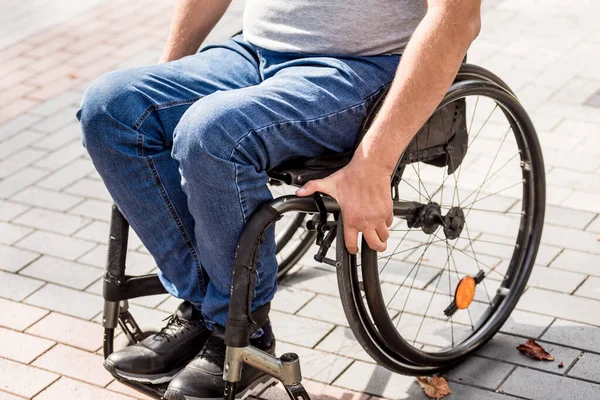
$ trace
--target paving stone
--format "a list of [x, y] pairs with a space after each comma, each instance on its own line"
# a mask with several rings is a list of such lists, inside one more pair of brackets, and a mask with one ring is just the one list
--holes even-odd
[[595, 215], [595, 214], [589, 211], [584, 211], [561, 207], [547, 205], [545, 215], [545, 224], [557, 225], [581, 230], [588, 225]]
[[556, 317], [594, 325], [600, 325], [600, 314], [596, 311], [600, 309], [600, 301], [592, 300], [551, 291], [544, 290], [536, 288], [529, 288], [523, 295], [516, 307], [522, 310], [540, 313]]
[[[71, 208], [83, 200], [81, 197], [44, 189], [33, 186], [31, 186], [18, 193], [11, 197], [13, 201], [39, 207], [60, 211], [65, 211], [70, 208]], [[19, 205], [19, 207], [26, 209], [26, 206]]]
[[415, 378], [394, 373], [382, 367], [372, 364], [360, 361], [356, 361], [333, 383], [338, 386], [391, 399], [401, 399], [412, 398], [407, 395], [412, 391], [411, 388], [415, 383]]
[[147, 296], [135, 298], [130, 300], [131, 303], [134, 304], [149, 308], [154, 308], [165, 301], [165, 300], [171, 296], [168, 294], [161, 294], [157, 295]]
[[39, 120], [40, 117], [29, 114], [23, 114], [5, 123], [0, 126], [0, 140], [11, 136], [23, 130]]
[[318, 295], [314, 298], [297, 313], [300, 315], [322, 321], [333, 323], [338, 325], [349, 326], [343, 310], [339, 297], [335, 297], [323, 295]]
[[275, 311], [271, 311], [270, 316], [271, 320], [276, 337], [280, 340], [308, 347], [313, 347], [333, 329], [334, 325], [327, 323], [293, 315], [286, 314]]
[[600, 355], [589, 353], [585, 353], [577, 362], [571, 370], [569, 371], [568, 376], [584, 379], [595, 382], [600, 383]]
[[0, 282], [3, 282], [0, 286], [0, 296], [12, 300], [21, 301], [44, 285], [45, 282], [11, 273], [0, 271]]
[[579, 296], [592, 298], [600, 301], [600, 278], [596, 277], [589, 277], [584, 283], [575, 293], [575, 295]]
[[44, 138], [31, 144], [30, 147], [44, 150], [48, 152], [56, 151], [58, 149], [64, 147], [70, 143], [80, 140], [81, 132], [79, 125], [75, 124], [73, 125], [69, 125], [62, 128], [53, 133], [45, 134]]
[[600, 353], [600, 328], [598, 327], [566, 320], [557, 319], [550, 327], [546, 333], [541, 337], [545, 341], [553, 342], [573, 347], [587, 351], [591, 351]]
[[587, 275], [536, 265], [533, 269], [528, 282], [528, 286], [530, 286], [567, 293], [571, 293], [583, 282]]
[[[157, 266], [152, 256], [135, 251], [128, 251], [126, 259], [126, 273], [130, 275], [141, 275], [149, 273]], [[76, 261], [101, 268], [105, 268], [107, 251], [108, 246], [104, 245], [99, 245], [91, 251], [87, 253], [82, 257]]]
[[285, 286], [281, 286], [278, 290], [273, 301], [271, 303], [271, 309], [293, 314], [295, 313], [316, 295], [312, 293]]
[[555, 226], [550, 229], [544, 229], [542, 236], [542, 243], [547, 245], [594, 253], [600, 253], [600, 242], [596, 241], [596, 237], [593, 233], [583, 232], [578, 230]]
[[576, 272], [583, 273], [591, 275], [600, 276], [600, 268], [598, 268], [598, 263], [600, 259], [598, 255], [566, 249], [549, 265], [553, 267]]
[[0, 326], [6, 327], [15, 330], [22, 331], [46, 315], [48, 311], [13, 301], [7, 300], [0, 298], [0, 310], [3, 310], [0, 314]]
[[12, 247], [7, 246], [0, 244], [0, 270], [3, 270], [11, 272], [15, 272], [21, 269], [33, 261], [40, 256], [39, 254], [24, 250], [19, 249]]
[[12, 395], [5, 392], [0, 392], [0, 400], [21, 400], [24, 398]]
[[[171, 310], [170, 312], [165, 312], [160, 310], [144, 307], [130, 303], [129, 306], [129, 310], [142, 330], [146, 332], [154, 331], [158, 331], [165, 326], [165, 319], [169, 317], [175, 310]], [[99, 315], [96, 321], [101, 322], [103, 316]]]
[[67, 235], [71, 234], [88, 224], [90, 220], [81, 217], [69, 215], [63, 213], [37, 208], [33, 208], [16, 218], [13, 222], [19, 224], [31, 227]]
[[172, 296], [169, 296], [167, 299], [158, 306], [156, 308], [160, 310], [164, 311], [168, 313], [172, 313], [175, 311], [182, 301], [182, 300]]
[[84, 154], [85, 150], [82, 146], [80, 140], [76, 140], [71, 143], [58, 149], [34, 164], [37, 167], [50, 170], [56, 170], [75, 160]]
[[104, 274], [104, 270], [68, 261], [47, 256], [43, 256], [19, 272], [20, 274], [49, 282], [51, 282], [81, 290], [86, 288]]
[[338, 326], [330, 333], [317, 345], [316, 349], [346, 357], [349, 357], [368, 362], [373, 362], [373, 360], [366, 352], [358, 342], [349, 328]]
[[135, 398], [117, 393], [68, 378], [63, 377], [46, 389], [36, 397], [36, 400], [55, 400], [64, 399], [65, 394], [68, 394], [70, 400], [88, 400], [92, 399], [113, 400], [132, 400]]
[[538, 338], [555, 319], [553, 317], [517, 310], [513, 310], [508, 319], [501, 329], [502, 332], [520, 335], [527, 337]]
[[28, 208], [27, 206], [8, 201], [0, 200], [0, 221], [9, 221], [20, 214], [26, 211]]
[[307, 291], [335, 296], [339, 296], [336, 274], [332, 271], [328, 271], [312, 267], [308, 268], [304, 268], [292, 276], [285, 280], [285, 285], [302, 289]]
[[31, 362], [54, 345], [55, 343], [49, 340], [44, 339], [3, 328], [0, 328], [0, 336], [2, 339], [0, 342], [0, 357], [2, 357], [26, 364]]
[[29, 398], [33, 396], [60, 377], [56, 374], [38, 369], [33, 367], [24, 365], [11, 361], [0, 358], [0, 390], [15, 394]]
[[567, 116], [560, 121], [552, 131], [562, 134], [568, 135], [587, 136], [591, 136], [596, 134], [598, 128], [597, 124], [585, 121], [580, 120], [575, 118], [571, 118]]
[[529, 399], [536, 400], [558, 399], [581, 400], [587, 400], [595, 398], [600, 390], [600, 385], [590, 383], [533, 370], [522, 368], [517, 368], [500, 388], [500, 392], [518, 396]]
[[[596, 212], [600, 212], [600, 195], [596, 193], [591, 193], [587, 191], [583, 190], [576, 190], [564, 200], [562, 204], [581, 209], [588, 210]], [[599, 190], [597, 189], [591, 188], [588, 190]]]
[[75, 106], [79, 104], [81, 100], [81, 96], [79, 93], [71, 92], [66, 92], [51, 98], [51, 99], [41, 103], [40, 105], [34, 108], [29, 111], [30, 114], [38, 115], [42, 117], [47, 117], [54, 114], [59, 111], [64, 109], [69, 106]]
[[[303, 385], [312, 399], [327, 400], [339, 399], [344, 400], [377, 400], [377, 399], [369, 395], [333, 386], [328, 386], [321, 383], [303, 379]], [[279, 384], [269, 388], [258, 395], [258, 399], [273, 400], [288, 400], [289, 396], [285, 391], [282, 385]]]
[[[106, 244], [108, 241], [110, 229], [110, 225], [108, 223], [100, 221], [94, 221], [87, 225], [76, 232], [73, 236], [83, 239], [93, 241], [97, 243]], [[129, 248], [129, 241], [128, 246]]]
[[598, 233], [600, 233], [600, 216], [596, 216], [596, 218], [587, 226], [585, 230], [588, 231]]
[[85, 217], [108, 222], [110, 220], [111, 210], [111, 203], [92, 199], [88, 199], [79, 204], [68, 212], [71, 214], [85, 216]]
[[552, 362], [542, 362], [533, 359], [516, 351], [516, 346], [525, 343], [525, 338], [502, 334], [497, 334], [489, 343], [476, 353], [484, 357], [506, 362], [530, 368], [563, 375], [561, 374], [565, 371], [558, 368], [558, 364], [563, 362], [565, 366], [569, 366], [574, 361], [578, 358], [581, 351], [553, 344], [540, 341], [537, 342], [556, 359]]
[[571, 80], [568, 84], [563, 87], [552, 96], [553, 100], [561, 102], [578, 104], [582, 104], [596, 92], [598, 85], [595, 81], [577, 78]]
[[29, 297], [25, 302], [29, 304], [34, 305], [73, 316], [85, 319], [90, 319], [96, 315], [102, 310], [103, 304], [103, 299], [99, 296], [94, 295], [76, 290], [55, 285], [50, 283]]
[[0, 179], [8, 177], [25, 167], [46, 156], [48, 154], [44, 151], [29, 148], [25, 148], [12, 155], [6, 158], [0, 162]]
[[[310, 349], [293, 344], [279, 341], [277, 345], [279, 354], [290, 352], [296, 353], [300, 358], [302, 365], [302, 373], [303, 377], [328, 384], [335, 380], [352, 362], [350, 359], [316, 350]], [[277, 335], [277, 331], [274, 333]]]
[[58, 344], [33, 362], [32, 365], [93, 384], [101, 386], [105, 386], [113, 380], [112, 375], [102, 367], [103, 357], [60, 344]]
[[111, 203], [113, 201], [104, 184], [101, 182], [87, 178], [82, 178], [71, 185], [64, 190], [65, 192], [78, 195], [82, 197], [92, 198]]
[[[600, 160], [589, 155], [584, 148], [590, 145], [585, 138], [577, 138], [578, 139], [584, 141], [576, 150], [569, 150], [565, 149], [559, 150], [552, 150], [544, 149], [543, 152], [546, 171], [550, 172], [555, 168], [559, 168], [574, 171], [578, 171], [586, 173], [592, 173], [597, 170], [600, 165]], [[564, 208], [572, 209], [575, 207], [568, 203], [564, 203]], [[573, 163], [573, 159], [577, 159], [577, 163]], [[557, 134], [560, 138], [563, 135]]]
[[15, 246], [24, 249], [40, 253], [54, 256], [70, 260], [74, 260], [93, 248], [95, 244], [91, 242], [60, 235], [55, 233], [36, 231], [22, 240], [16, 243]]
[[37, 322], [26, 330], [27, 333], [56, 341], [71, 346], [83, 349], [89, 351], [95, 351], [102, 346], [103, 334], [103, 329], [101, 325], [91, 322], [53, 312]]
[[478, 357], [470, 357], [461, 364], [456, 367], [445, 374], [448, 380], [457, 381], [466, 384], [475, 385], [479, 387], [496, 390], [513, 369], [512, 365], [498, 361], [486, 359]]
[[28, 228], [10, 223], [0, 222], [0, 243], [9, 245], [14, 243], [32, 232], [33, 230]]
[[6, 198], [10, 197], [24, 188], [37, 181], [48, 174], [48, 172], [37, 168], [27, 167], [8, 177], [0, 182], [0, 198]]
[[50, 174], [36, 185], [47, 189], [59, 191], [63, 189], [79, 179], [84, 177], [94, 169], [94, 167], [89, 161], [81, 159], [76, 159], [74, 161]]

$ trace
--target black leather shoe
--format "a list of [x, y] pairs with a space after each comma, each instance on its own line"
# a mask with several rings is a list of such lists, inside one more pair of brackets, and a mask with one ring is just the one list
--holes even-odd
[[157, 384], [170, 382], [177, 373], [201, 350], [210, 334], [200, 312], [187, 302], [183, 302], [169, 319], [167, 325], [158, 333], [148, 337], [139, 343], [120, 350], [110, 355], [104, 362], [104, 367], [114, 376], [137, 382]]
[[[165, 400], [222, 400], [225, 387], [225, 383], [223, 379], [223, 371], [225, 360], [226, 346], [224, 342], [224, 328], [214, 325], [212, 334], [198, 356], [192, 361], [171, 381], [166, 392], [163, 396]], [[261, 384], [266, 385], [272, 381], [271, 377], [252, 367], [245, 365], [242, 374], [242, 379], [237, 385], [236, 399], [243, 399]], [[251, 344], [270, 354], [275, 354], [275, 342], [269, 322], [263, 329], [264, 333], [261, 338], [255, 340], [251, 339]]]

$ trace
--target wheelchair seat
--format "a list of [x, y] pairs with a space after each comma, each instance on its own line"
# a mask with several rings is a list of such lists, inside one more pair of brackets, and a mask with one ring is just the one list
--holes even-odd
[[343, 153], [334, 153], [320, 156], [313, 158], [301, 158], [288, 161], [268, 171], [269, 177], [276, 180], [281, 181], [288, 185], [302, 186], [309, 181], [326, 177], [347, 165], [352, 158], [353, 152], [345, 152]]

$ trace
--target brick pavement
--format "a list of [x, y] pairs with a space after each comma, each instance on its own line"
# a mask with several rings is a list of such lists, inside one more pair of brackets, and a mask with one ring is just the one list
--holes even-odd
[[[173, 1], [115, 0], [76, 2], [71, 0], [19, 2], [10, 0], [0, 22], [0, 168], [0, 399], [128, 399], [145, 397], [115, 382], [101, 367], [101, 277], [105, 258], [110, 198], [80, 144], [79, 131], [74, 116], [82, 92], [90, 79], [108, 70], [151, 63], [158, 59]], [[513, 87], [535, 122], [544, 151], [548, 189], [548, 206], [543, 241], [530, 285], [502, 333], [476, 355], [447, 375], [456, 399], [592, 399], [600, 397], [600, 180], [600, 142], [597, 134], [600, 129], [600, 36], [596, 28], [599, 6], [590, 0], [573, 3], [565, 0], [530, 1], [506, 0], [486, 3], [482, 33], [470, 52], [470, 61], [493, 70]], [[299, 352], [309, 389], [318, 399], [424, 399], [413, 378], [397, 375], [375, 365], [353, 338], [341, 311], [333, 272], [302, 263], [305, 267], [284, 283], [273, 304], [272, 318], [282, 349]], [[158, 326], [177, 303], [164, 294], [132, 301], [131, 309], [143, 327]], [[566, 366], [533, 362], [513, 350], [524, 337], [535, 337]], [[156, 266], [135, 235], [129, 240], [128, 273], [150, 273]], [[218, 41], [239, 29], [242, 1], [236, 1], [209, 40]], [[265, 399], [285, 399], [281, 389], [276, 387], [258, 396]], [[483, 232], [479, 239], [501, 241], [501, 232]], [[486, 253], [493, 259], [496, 250], [491, 246]]]

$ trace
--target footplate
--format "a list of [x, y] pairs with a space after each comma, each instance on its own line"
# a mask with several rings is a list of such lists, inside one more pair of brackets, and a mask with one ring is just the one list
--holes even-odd
[[309, 395], [301, 384], [302, 378], [300, 367], [300, 361], [298, 355], [293, 353], [288, 353], [284, 354], [279, 358], [262, 351], [252, 346], [240, 347], [227, 346], [225, 365], [223, 375], [226, 385], [223, 400], [231, 400], [235, 399], [236, 391], [236, 385], [241, 379], [242, 370], [244, 364], [249, 365], [280, 381], [284, 386], [287, 393], [292, 400], [310, 400]]

